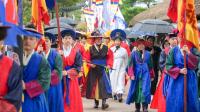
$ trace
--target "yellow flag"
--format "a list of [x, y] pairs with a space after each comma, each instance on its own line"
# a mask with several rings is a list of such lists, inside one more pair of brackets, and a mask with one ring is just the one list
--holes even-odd
[[199, 44], [199, 33], [197, 25], [197, 20], [195, 10], [194, 0], [178, 0], [178, 29], [180, 32], [180, 36], [185, 40], [190, 43], [194, 45], [196, 48], [200, 49]]

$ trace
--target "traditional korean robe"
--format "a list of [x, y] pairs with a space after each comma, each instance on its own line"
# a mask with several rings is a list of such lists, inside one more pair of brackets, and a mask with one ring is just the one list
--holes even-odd
[[80, 53], [83, 59], [85, 58], [85, 52], [86, 52], [84, 47], [81, 43], [77, 42], [76, 42], [74, 46], [75, 49], [79, 50]]
[[63, 65], [61, 56], [55, 51], [57, 50], [51, 49], [46, 56], [47, 59], [50, 65], [51, 69], [51, 78], [50, 87], [48, 91], [47, 92], [47, 98], [49, 99], [47, 99], [49, 106], [49, 112], [64, 112], [64, 106], [62, 90], [62, 82], [61, 84], [62, 77], [62, 73]]
[[149, 104], [151, 100], [151, 94], [150, 90], [151, 84], [151, 77], [154, 77], [154, 74], [152, 61], [150, 52], [146, 51], [144, 51], [143, 57], [142, 55], [137, 49], [135, 52], [134, 50], [131, 56], [130, 66], [128, 71], [130, 76], [133, 76], [134, 74], [135, 79], [133, 80], [131, 80], [130, 89], [129, 87], [129, 92], [128, 94], [126, 103], [128, 104], [133, 103], [144, 103]]
[[64, 104], [64, 111], [67, 112], [83, 112], [83, 106], [82, 102], [80, 89], [79, 86], [78, 78], [78, 74], [80, 71], [82, 64], [82, 57], [78, 50], [77, 49], [69, 48], [68, 50], [64, 50], [64, 54], [62, 58], [63, 58], [63, 66], [64, 70], [69, 71], [73, 69], [76, 70], [71, 73], [76, 75], [74, 77], [70, 77], [71, 75], [72, 74], [68, 73], [68, 76], [64, 77], [63, 80], [63, 86]]
[[33, 51], [28, 57], [24, 57], [23, 64], [24, 68], [23, 69], [23, 80], [25, 83], [26, 90], [24, 92], [24, 101], [22, 105], [22, 112], [49, 112], [48, 105], [47, 100], [46, 102], [45, 91], [47, 91], [49, 89], [51, 76], [51, 71], [50, 66], [46, 59], [39, 54]]
[[194, 55], [198, 57], [198, 62], [199, 60], [198, 64], [198, 68], [196, 70], [198, 81], [198, 94], [200, 98], [200, 52], [197, 50], [199, 49], [193, 48], [192, 47], [191, 51]]
[[[131, 51], [128, 44], [126, 42], [122, 42], [120, 46], [124, 48], [124, 50], [125, 48], [128, 54], [128, 58], [131, 54]], [[114, 43], [112, 43], [112, 46], [111, 44], [110, 48], [114, 46]]]
[[[84, 47], [86, 55], [85, 56], [86, 60], [87, 59], [91, 57], [88, 57], [87, 53], [88, 55], [90, 51], [89, 50], [89, 49], [92, 45], [88, 43], [86, 43]], [[87, 77], [89, 70], [89, 65], [88, 67], [87, 62], [83, 62], [83, 69], [85, 77]]]
[[[81, 89], [81, 96], [83, 96], [84, 98], [86, 91], [86, 75], [84, 73], [84, 68], [83, 63], [79, 74], [79, 85]], [[85, 58], [86, 52], [84, 47], [80, 42], [76, 42], [73, 48], [78, 50], [79, 51], [81, 55], [83, 60], [85, 60]]]
[[[166, 112], [183, 112], [184, 110], [184, 75], [182, 74], [180, 74], [180, 69], [184, 68], [184, 58], [183, 54], [178, 46], [176, 47], [174, 47], [170, 52], [168, 58], [167, 56], [166, 65], [167, 75], [164, 80], [164, 94], [166, 97]], [[198, 93], [197, 78], [196, 74], [194, 70], [196, 67], [198, 62], [197, 58], [193, 55], [191, 54], [187, 54], [186, 58], [187, 62], [187, 112], [199, 112], [199, 106]]]
[[128, 44], [124, 42], [122, 42], [121, 45], [121, 47], [125, 48], [128, 54], [129, 57], [131, 54], [131, 52]]
[[117, 94], [122, 94], [126, 91], [124, 90], [125, 88], [125, 80], [126, 70], [128, 62], [128, 54], [125, 48], [121, 47], [120, 48], [116, 50], [116, 46], [113, 46], [111, 49], [113, 53], [114, 60], [113, 67], [114, 70], [111, 70], [110, 77], [111, 84], [112, 88], [112, 91], [114, 95]]
[[166, 74], [166, 71], [165, 67], [166, 63], [166, 58], [169, 53], [169, 48], [164, 49], [162, 52], [161, 51], [159, 62], [160, 68], [162, 72], [161, 78], [158, 84], [158, 86], [153, 97], [153, 100], [152, 100], [150, 108], [157, 109], [158, 111], [159, 112], [166, 112], [166, 100], [163, 93], [163, 88], [164, 78]]
[[102, 44], [99, 50], [96, 45], [94, 45], [90, 47], [88, 57], [89, 57], [88, 62], [89, 60], [92, 64], [96, 64], [96, 67], [94, 68], [90, 68], [89, 70], [87, 82], [86, 98], [91, 99], [96, 99], [96, 100], [100, 99], [104, 99], [111, 98], [112, 96], [111, 86], [110, 83], [108, 74], [107, 74], [104, 66], [108, 66], [112, 67], [113, 63], [113, 55], [111, 50], [106, 46]]
[[15, 107], [17, 111], [18, 111], [21, 105], [21, 98], [23, 90], [22, 92], [22, 72], [20, 66], [15, 62], [6, 56], [0, 54], [0, 86], [0, 102], [2, 98], [7, 101]]

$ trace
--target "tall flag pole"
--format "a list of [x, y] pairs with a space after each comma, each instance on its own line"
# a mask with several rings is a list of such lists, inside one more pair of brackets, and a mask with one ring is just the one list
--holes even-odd
[[[184, 40], [186, 39], [186, 32], [187, 34], [186, 29], [186, 20], [187, 22], [186, 18], [187, 20], [186, 13], [187, 15], [186, 10], [186, 0], [181, 0], [181, 1], [179, 0], [180, 2], [178, 6], [178, 12], [181, 12], [179, 13], [178, 14], [178, 29], [180, 29], [180, 37]], [[187, 112], [187, 76], [185, 73], [184, 78], [184, 112]], [[186, 62], [187, 64], [186, 59], [186, 51], [184, 51], [184, 68], [185, 68], [187, 67]], [[184, 41], [184, 45], [186, 44], [185, 41]]]
[[57, 26], [58, 34], [59, 48], [60, 50], [62, 47], [62, 40], [60, 30], [60, 26], [59, 15], [59, 11], [58, 6], [56, 0], [54, 0], [55, 8], [56, 14]]

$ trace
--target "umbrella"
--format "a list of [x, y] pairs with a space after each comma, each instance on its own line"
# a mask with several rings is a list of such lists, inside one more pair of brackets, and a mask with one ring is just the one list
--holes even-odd
[[165, 33], [169, 33], [174, 29], [173, 25], [172, 25], [169, 23], [168, 22], [157, 19], [146, 19], [148, 20], [144, 20], [139, 22], [132, 28], [132, 32], [135, 32], [143, 34], [149, 33], [151, 34], [155, 33], [153, 34], [159, 34], [157, 33], [161, 34]]
[[145, 32], [137, 31], [139, 32], [133, 31], [126, 37], [130, 39], [130, 38], [134, 38], [146, 36], [157, 36], [157, 34], [152, 32]]
[[[71, 29], [73, 29], [73, 27], [66, 23], [60, 22], [60, 27]], [[57, 22], [53, 23], [52, 24], [51, 22], [50, 27], [56, 27], [57, 29]], [[48, 27], [47, 26], [47, 28], [48, 28]]]
[[[45, 29], [45, 31], [51, 33], [55, 35], [58, 35], [58, 31], [57, 27], [49, 27]], [[60, 29], [61, 33], [63, 30], [68, 29], [64, 27], [60, 27]], [[72, 28], [71, 28], [69, 29], [74, 29]]]
[[128, 35], [131, 33], [132, 28], [127, 28], [124, 30], [127, 36]]
[[[77, 25], [77, 22], [71, 18], [67, 17], [61, 17], [59, 18], [60, 22], [61, 23], [63, 23], [73, 26]], [[56, 17], [55, 19], [50, 20], [50, 26], [53, 24], [57, 23]], [[63, 24], [59, 24], [61, 25]]]

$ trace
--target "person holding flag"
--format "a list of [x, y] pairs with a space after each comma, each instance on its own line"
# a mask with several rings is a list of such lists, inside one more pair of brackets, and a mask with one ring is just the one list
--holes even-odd
[[[166, 94], [166, 112], [180, 112], [184, 110], [184, 105], [183, 107], [184, 102], [183, 97], [184, 99], [184, 93], [183, 95], [184, 87], [184, 75], [187, 75], [187, 100], [187, 111], [200, 112], [199, 107], [198, 92], [197, 79], [196, 75], [195, 70], [197, 66], [198, 61], [197, 57], [192, 54], [189, 49], [187, 45], [185, 45], [181, 48], [178, 46], [175, 47], [170, 51], [166, 61], [166, 66], [167, 74], [169, 77], [163, 82], [168, 84]], [[187, 67], [185, 69], [184, 64], [184, 52], [186, 52], [186, 65]]]
[[63, 49], [60, 53], [62, 57], [63, 61], [63, 71], [62, 73], [64, 77], [63, 78], [63, 84], [64, 108], [64, 112], [83, 112], [83, 107], [79, 85], [78, 79], [79, 73], [81, 69], [82, 65], [82, 57], [78, 49], [73, 48], [73, 41], [74, 41], [76, 37], [76, 33], [74, 30], [70, 29], [66, 29], [61, 32], [63, 45], [62, 48]]
[[0, 110], [1, 112], [6, 111], [6, 112], [10, 111], [14, 112], [18, 112], [20, 108], [22, 100], [22, 70], [18, 64], [13, 60], [3, 54], [1, 50], [3, 46], [3, 42], [6, 37], [7, 33], [7, 29], [9, 29], [9, 26], [3, 26], [1, 22], [0, 25], [0, 69], [1, 67], [0, 74]]
[[102, 109], [104, 110], [108, 108], [109, 106], [110, 105], [106, 104], [106, 99], [111, 98], [112, 96], [111, 86], [109, 80], [106, 70], [107, 69], [112, 68], [113, 62], [113, 54], [111, 50], [106, 46], [102, 44], [102, 36], [99, 31], [95, 31], [91, 33], [91, 37], [89, 38], [94, 38], [95, 43], [89, 49], [89, 51], [87, 55], [87, 59], [86, 61], [90, 67], [88, 75], [87, 82], [86, 98], [90, 99], [94, 99], [94, 104], [95, 102], [94, 108], [98, 108], [99, 104], [99, 99], [102, 99]]
[[62, 91], [62, 82], [61, 84], [62, 77], [62, 73], [63, 65], [62, 58], [55, 49], [51, 49], [51, 46], [54, 40], [55, 42], [56, 38], [53, 34], [46, 32], [45, 33], [44, 37], [45, 35], [46, 50], [44, 51], [45, 57], [48, 61], [50, 65], [51, 69], [51, 79], [50, 86], [49, 91], [48, 89], [46, 96], [47, 94], [47, 99], [49, 108], [49, 112], [64, 112], [63, 96]]
[[177, 27], [179, 31], [179, 46], [176, 47], [171, 50], [168, 57], [167, 58], [166, 63], [166, 67], [168, 74], [166, 74], [170, 77], [169, 80], [164, 80], [170, 85], [168, 85], [166, 93], [166, 112], [175, 112], [179, 111], [190, 112], [190, 111], [195, 112], [199, 112], [199, 103], [198, 94], [197, 79], [195, 71], [194, 71], [197, 66], [198, 62], [198, 61], [197, 57], [193, 55], [190, 51], [191, 48], [195, 47], [200, 50], [199, 43], [199, 33], [197, 25], [197, 17], [196, 19], [194, 0], [171, 0], [167, 15], [168, 15], [170, 19], [174, 22], [177, 22]]
[[137, 50], [132, 52], [131, 57], [130, 63], [128, 69], [128, 75], [130, 76], [131, 80], [130, 86], [128, 94], [126, 103], [129, 104], [134, 103], [135, 101], [136, 112], [140, 112], [141, 104], [142, 103], [143, 112], [148, 112], [148, 104], [150, 104], [151, 100], [151, 94], [150, 90], [151, 84], [151, 79], [155, 78], [154, 77], [154, 73], [152, 59], [150, 52], [145, 50], [145, 47], [149, 46], [152, 44], [149, 42], [144, 40], [139, 38], [139, 39], [134, 42], [133, 45], [136, 46], [137, 46]]
[[125, 48], [121, 47], [122, 38], [125, 38], [120, 35], [122, 33], [120, 32], [116, 32], [115, 34], [115, 38], [113, 39], [114, 41], [114, 46], [110, 48], [112, 51], [114, 55], [114, 59], [113, 68], [116, 70], [111, 70], [110, 78], [111, 82], [112, 89], [114, 100], [119, 100], [119, 102], [122, 102], [122, 97], [125, 91], [125, 77], [127, 73], [126, 74], [126, 70], [128, 63], [128, 54]]

